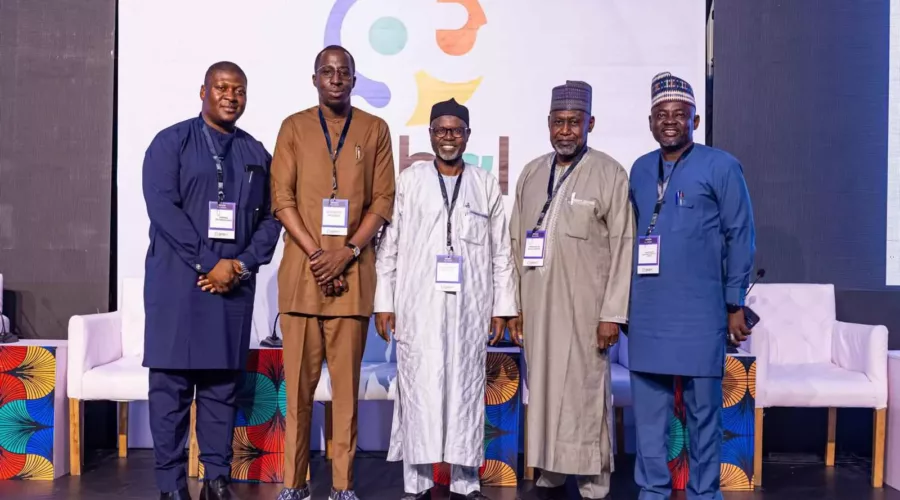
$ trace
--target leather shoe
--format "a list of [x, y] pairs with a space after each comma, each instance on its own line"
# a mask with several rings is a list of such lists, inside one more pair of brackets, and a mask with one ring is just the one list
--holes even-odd
[[179, 490], [175, 492], [166, 492], [160, 494], [160, 500], [191, 500], [191, 496], [187, 487], [184, 487]]
[[200, 495], [200, 500], [232, 500], [233, 496], [229, 487], [229, 479], [220, 476], [211, 481], [205, 481]]

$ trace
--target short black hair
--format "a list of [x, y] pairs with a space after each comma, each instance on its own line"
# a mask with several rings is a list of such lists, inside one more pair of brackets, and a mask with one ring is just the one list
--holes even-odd
[[352, 66], [353, 71], [355, 74], [355, 62], [354, 58], [350, 52], [346, 49], [339, 45], [329, 45], [322, 49], [317, 55], [314, 61], [314, 72], [318, 70], [320, 66], [322, 56], [329, 51], [341, 51], [345, 53], [349, 59]]
[[208, 85], [211, 77], [218, 71], [233, 72], [238, 74], [243, 78], [246, 83], [247, 77], [244, 71], [235, 63], [228, 61], [221, 61], [213, 64], [207, 70], [204, 77], [204, 85]]

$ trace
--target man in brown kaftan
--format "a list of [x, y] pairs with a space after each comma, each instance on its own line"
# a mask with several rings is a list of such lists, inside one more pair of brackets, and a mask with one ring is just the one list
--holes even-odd
[[353, 489], [353, 467], [357, 438], [357, 400], [361, 365], [369, 319], [373, 312], [375, 288], [375, 253], [370, 243], [383, 224], [390, 221], [393, 211], [395, 180], [390, 133], [385, 121], [350, 105], [350, 94], [356, 79], [353, 57], [341, 47], [328, 46], [316, 58], [313, 82], [319, 92], [319, 105], [286, 117], [278, 134], [271, 170], [272, 210], [288, 233], [278, 275], [279, 307], [283, 335], [286, 411], [284, 487], [277, 500], [306, 500], [311, 495], [306, 481], [313, 399], [325, 358], [331, 382], [333, 443], [331, 500], [358, 500]]
[[518, 273], [522, 310], [518, 319], [509, 322], [513, 338], [524, 342], [528, 372], [528, 389], [526, 466], [541, 469], [538, 488], [555, 488], [563, 485], [567, 475], [577, 475], [581, 496], [595, 500], [608, 495], [612, 463], [610, 371], [608, 349], [618, 341], [619, 327], [627, 322], [635, 222], [629, 195], [628, 177], [623, 167], [608, 155], [587, 147], [587, 135], [595, 125], [591, 112], [591, 88], [587, 83], [570, 81], [554, 89], [548, 123], [554, 152], [530, 161], [519, 178], [511, 222], [511, 244]]

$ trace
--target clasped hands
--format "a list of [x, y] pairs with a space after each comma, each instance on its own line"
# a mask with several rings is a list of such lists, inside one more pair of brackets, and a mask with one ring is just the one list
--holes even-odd
[[354, 258], [353, 251], [347, 247], [331, 250], [318, 250], [310, 256], [310, 266], [314, 276], [323, 293], [326, 297], [339, 296], [343, 293], [348, 290], [348, 286], [343, 276], [345, 269]]
[[232, 259], [221, 259], [209, 273], [199, 275], [197, 285], [205, 292], [216, 294], [224, 294], [229, 292], [239, 283], [242, 270], [240, 262]]

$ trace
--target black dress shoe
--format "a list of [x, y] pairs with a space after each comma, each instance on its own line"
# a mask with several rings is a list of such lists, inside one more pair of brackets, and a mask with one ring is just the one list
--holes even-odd
[[160, 493], [160, 500], [191, 500], [191, 496], [187, 487], [184, 487], [179, 490], [175, 492]]
[[425, 491], [418, 494], [414, 494], [406, 493], [401, 497], [401, 500], [431, 500], [432, 496], [431, 495], [431, 489]]
[[221, 476], [211, 481], [205, 481], [200, 495], [200, 500], [232, 500], [234, 497], [231, 492], [228, 479]]

